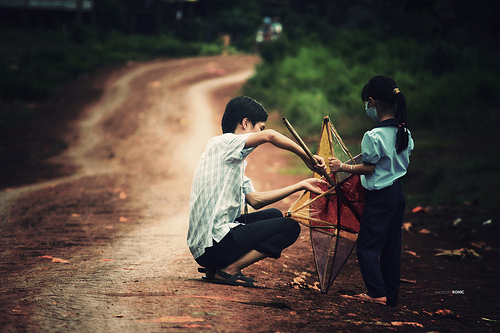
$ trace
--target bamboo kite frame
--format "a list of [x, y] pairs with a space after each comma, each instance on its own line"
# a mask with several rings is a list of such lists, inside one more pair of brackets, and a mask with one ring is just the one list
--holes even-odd
[[[317, 160], [295, 130], [286, 118], [282, 118], [282, 121], [289, 130], [296, 140], [297, 142], [315, 165], [319, 164]], [[329, 174], [325, 171], [322, 175], [329, 182], [331, 186], [335, 186], [336, 182], [331, 178]]]
[[[337, 181], [333, 180], [326, 170], [322, 175], [332, 187], [326, 191], [312, 199], [308, 200], [300, 206], [291, 211], [286, 212], [285, 216], [289, 218], [293, 218], [293, 214], [307, 206], [335, 191], [340, 182], [337, 178]], [[332, 133], [344, 152], [349, 156], [350, 161], [354, 164], [356, 164], [355, 160], [332, 124], [328, 116], [324, 116], [324, 123], [328, 122], [327, 131], [329, 143], [333, 143]], [[296, 140], [297, 142], [315, 165], [318, 165], [318, 161], [286, 118], [282, 118], [282, 121]], [[299, 220], [298, 222], [312, 229], [335, 229], [338, 233], [338, 225], [325, 221], [311, 217], [304, 216], [296, 217], [297, 219], [301, 219], [323, 224], [323, 226], [312, 226]], [[296, 205], [306, 194], [308, 192], [304, 192], [292, 206]], [[332, 157], [334, 154], [333, 149], [330, 145]]]

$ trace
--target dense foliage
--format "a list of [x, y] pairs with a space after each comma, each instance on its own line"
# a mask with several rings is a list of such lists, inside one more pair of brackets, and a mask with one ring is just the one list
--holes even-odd
[[196, 2], [151, 0], [140, 1], [96, 0], [95, 12], [83, 15], [76, 23], [73, 16], [57, 14], [57, 20], [40, 12], [28, 16], [4, 15], [0, 17], [0, 127], [21, 122], [30, 115], [29, 108], [15, 108], [17, 112], [4, 112], [1, 105], [17, 101], [28, 102], [45, 98], [67, 83], [105, 65], [158, 58], [219, 54], [223, 49], [220, 37], [226, 33], [232, 37], [229, 52], [255, 52], [255, 32], [265, 16], [280, 18], [285, 32], [279, 40], [261, 45], [259, 52], [263, 60], [243, 92], [259, 100], [270, 111], [277, 110], [289, 119], [299, 132], [313, 142], [323, 115], [329, 115], [343, 137], [357, 150], [361, 134], [372, 125], [364, 113], [360, 93], [363, 86], [372, 76], [380, 74], [394, 77], [407, 99], [410, 128], [417, 142], [410, 173], [405, 179], [409, 200], [420, 203], [477, 202], [491, 210], [497, 206], [493, 193], [500, 187], [495, 166], [500, 162], [495, 143], [500, 124], [496, 91], [500, 86], [500, 45], [498, 41], [500, 2], [488, 0], [467, 1], [463, 0], [309, 0], [200, 0]]
[[222, 43], [216, 40], [212, 43], [196, 42], [183, 42], [176, 38], [165, 35], [156, 36], [126, 35], [116, 32], [112, 32], [105, 38], [99, 38], [92, 30], [78, 31], [79, 35], [85, 34], [84, 42], [75, 42], [73, 32], [6, 30], [0, 32], [0, 41], [9, 47], [0, 49], [0, 98], [8, 100], [39, 100], [47, 97], [60, 87], [79, 77], [106, 65], [123, 63], [129, 61], [143, 61], [158, 58], [220, 54], [223, 48]]
[[[374, 41], [366, 37], [364, 31], [340, 31], [331, 40], [331, 44], [325, 45], [319, 43], [303, 44], [293, 53], [280, 58], [273, 57], [273, 52], [269, 50], [266, 59], [259, 67], [256, 74], [245, 88], [245, 93], [262, 101], [271, 108], [277, 109], [293, 121], [302, 124], [320, 124], [323, 115], [331, 115], [345, 135], [359, 135], [362, 130], [366, 128], [362, 102], [360, 95], [363, 85], [372, 77], [379, 74], [386, 75], [394, 78], [406, 96], [411, 120], [410, 126], [426, 131], [443, 130], [456, 132], [466, 129], [471, 131], [480, 130], [485, 120], [493, 124], [500, 125], [500, 117], [493, 111], [496, 105], [495, 91], [500, 85], [500, 77], [493, 69], [496, 65], [476, 49], [455, 49], [439, 50], [431, 43], [423, 44], [416, 41], [399, 38], [393, 38], [383, 41]], [[453, 64], [454, 69], [447, 69], [437, 65], [444, 52]], [[289, 47], [283, 44], [268, 45], [268, 48]], [[317, 126], [311, 125], [312, 132]], [[444, 65], [453, 66], [446, 61]], [[482, 115], [477, 117], [479, 109]]]

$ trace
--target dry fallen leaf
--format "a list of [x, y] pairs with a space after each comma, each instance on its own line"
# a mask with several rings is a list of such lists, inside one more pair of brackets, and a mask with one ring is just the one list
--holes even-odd
[[439, 249], [435, 249], [440, 252], [434, 255], [437, 256], [445, 256], [458, 258], [462, 260], [463, 261], [474, 260], [478, 260], [482, 259], [482, 256], [472, 249], [462, 248], [453, 250]]
[[344, 295], [340, 295], [341, 297], [349, 299], [354, 299], [354, 297], [350, 295], [342, 294]]
[[311, 289], [313, 289], [321, 292], [321, 289], [319, 287], [319, 282], [317, 281], [313, 284], [315, 285], [310, 286], [312, 285], [309, 285]]
[[425, 208], [421, 206], [419, 206], [415, 207], [412, 211], [414, 213], [421, 212], [425, 212], [423, 213], [427, 212], [427, 208]]
[[483, 317], [480, 319], [486, 321], [491, 322], [500, 323], [500, 320], [497, 320], [486, 318], [487, 317]]
[[408, 251], [404, 251], [407, 253], [418, 258], [421, 257], [415, 253], [417, 252], [406, 250]]
[[39, 258], [51, 259], [53, 261], [51, 262], [58, 263], [69, 263], [69, 261], [64, 259], [52, 257], [52, 256], [45, 255], [43, 256], [39, 256]]
[[452, 315], [454, 314], [451, 310], [447, 309], [442, 309], [435, 312], [435, 313], [439, 315]]
[[487, 248], [487, 243], [483, 242], [471, 242], [470, 245], [480, 249]]
[[120, 191], [119, 198], [123, 200], [127, 198], [127, 194], [126, 193], [122, 191], [121, 193]]
[[52, 262], [57, 263], [70, 263], [68, 262], [70, 261], [66, 260], [59, 258], [52, 258]]
[[425, 327], [422, 324], [414, 322], [399, 322], [395, 321], [390, 323], [394, 326], [401, 326], [406, 325], [418, 327]]
[[13, 309], [12, 311], [12, 315], [21, 316], [27, 316], [28, 314], [22, 310], [20, 309]]
[[296, 277], [293, 279], [293, 283], [298, 284], [300, 285], [305, 283], [305, 280], [301, 277]]

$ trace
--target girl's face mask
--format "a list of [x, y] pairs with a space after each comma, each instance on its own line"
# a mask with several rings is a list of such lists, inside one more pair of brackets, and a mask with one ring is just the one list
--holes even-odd
[[379, 121], [378, 117], [378, 113], [377, 112], [376, 107], [368, 107], [369, 102], [365, 102], [365, 111], [368, 117], [370, 117], [374, 122], [378, 122]]

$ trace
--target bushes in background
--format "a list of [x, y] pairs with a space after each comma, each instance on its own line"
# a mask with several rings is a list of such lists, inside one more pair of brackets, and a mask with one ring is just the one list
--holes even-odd
[[292, 122], [299, 124], [303, 133], [313, 134], [324, 115], [329, 115], [344, 136], [357, 137], [371, 125], [369, 119], [364, 116], [364, 107], [360, 95], [363, 85], [372, 77], [379, 74], [394, 77], [407, 99], [410, 127], [424, 131], [480, 131], [485, 120], [494, 126], [500, 126], [500, 117], [493, 112], [496, 103], [494, 89], [500, 85], [500, 78], [497, 67], [486, 57], [482, 58], [481, 51], [470, 49], [456, 49], [450, 46], [418, 43], [414, 41], [393, 38], [383, 41], [371, 39], [357, 31], [340, 31], [329, 45], [315, 44], [293, 45], [297, 49], [289, 55], [265, 58], [258, 68], [256, 74], [245, 87], [245, 93], [259, 100], [269, 108], [278, 110]]
[[115, 32], [111, 33], [104, 39], [100, 39], [95, 32], [88, 30], [84, 32], [80, 31], [76, 40], [73, 32], [65, 32], [4, 30], [0, 34], [0, 98], [6, 100], [38, 100], [48, 97], [58, 88], [74, 80], [80, 76], [93, 71], [105, 65], [121, 63], [128, 61], [143, 61], [160, 58], [220, 54], [223, 48], [222, 43], [183, 42], [167, 35], [156, 36], [126, 35]]

